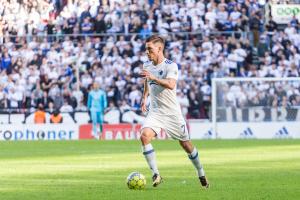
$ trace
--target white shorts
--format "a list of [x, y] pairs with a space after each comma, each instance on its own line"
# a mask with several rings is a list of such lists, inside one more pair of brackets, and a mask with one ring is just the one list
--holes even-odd
[[161, 129], [162, 129], [166, 132], [168, 136], [173, 138], [174, 139], [182, 141], [186, 141], [190, 140], [190, 135], [189, 135], [185, 120], [181, 116], [171, 115], [161, 115], [157, 114], [149, 113], [145, 120], [145, 121], [141, 129], [146, 128], [151, 128], [156, 134], [156, 135], [160, 133]]

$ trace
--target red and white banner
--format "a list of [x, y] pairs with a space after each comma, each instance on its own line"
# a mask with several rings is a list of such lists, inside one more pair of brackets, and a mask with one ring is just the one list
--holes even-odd
[[[6, 124], [0, 126], [0, 140], [8, 141], [27, 140], [72, 140], [93, 139], [92, 134], [92, 124], [85, 124], [81, 125], [77, 124], [13, 124]], [[102, 140], [134, 140], [140, 138], [140, 132], [141, 124], [104, 124], [103, 129]], [[169, 139], [166, 133], [162, 131], [157, 137], [157, 139]]]
[[[139, 124], [104, 124], [103, 127], [103, 133], [101, 139], [104, 140], [130, 140], [139, 139], [140, 137], [140, 133], [141, 125]], [[92, 125], [90, 124], [86, 124], [84, 125], [80, 125], [79, 128], [79, 139], [92, 139]], [[168, 138], [166, 133], [162, 131], [159, 135], [158, 133], [157, 139], [166, 139]]]

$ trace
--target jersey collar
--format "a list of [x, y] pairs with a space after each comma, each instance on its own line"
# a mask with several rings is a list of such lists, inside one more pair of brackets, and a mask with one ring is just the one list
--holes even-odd
[[164, 58], [162, 62], [156, 65], [153, 64], [154, 67], [158, 68], [168, 59]]

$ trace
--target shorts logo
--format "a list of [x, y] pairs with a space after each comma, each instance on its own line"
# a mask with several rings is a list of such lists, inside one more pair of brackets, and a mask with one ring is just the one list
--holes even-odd
[[186, 128], [185, 124], [181, 126], [181, 129], [183, 133], [186, 133]]

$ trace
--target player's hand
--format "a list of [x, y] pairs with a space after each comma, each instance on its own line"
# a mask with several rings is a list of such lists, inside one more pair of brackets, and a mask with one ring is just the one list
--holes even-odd
[[140, 72], [141, 77], [146, 78], [150, 80], [156, 80], [156, 77], [148, 71], [144, 69], [143, 69], [141, 73]]
[[144, 113], [148, 111], [147, 108], [146, 103], [146, 99], [142, 99], [141, 104], [141, 111]]

